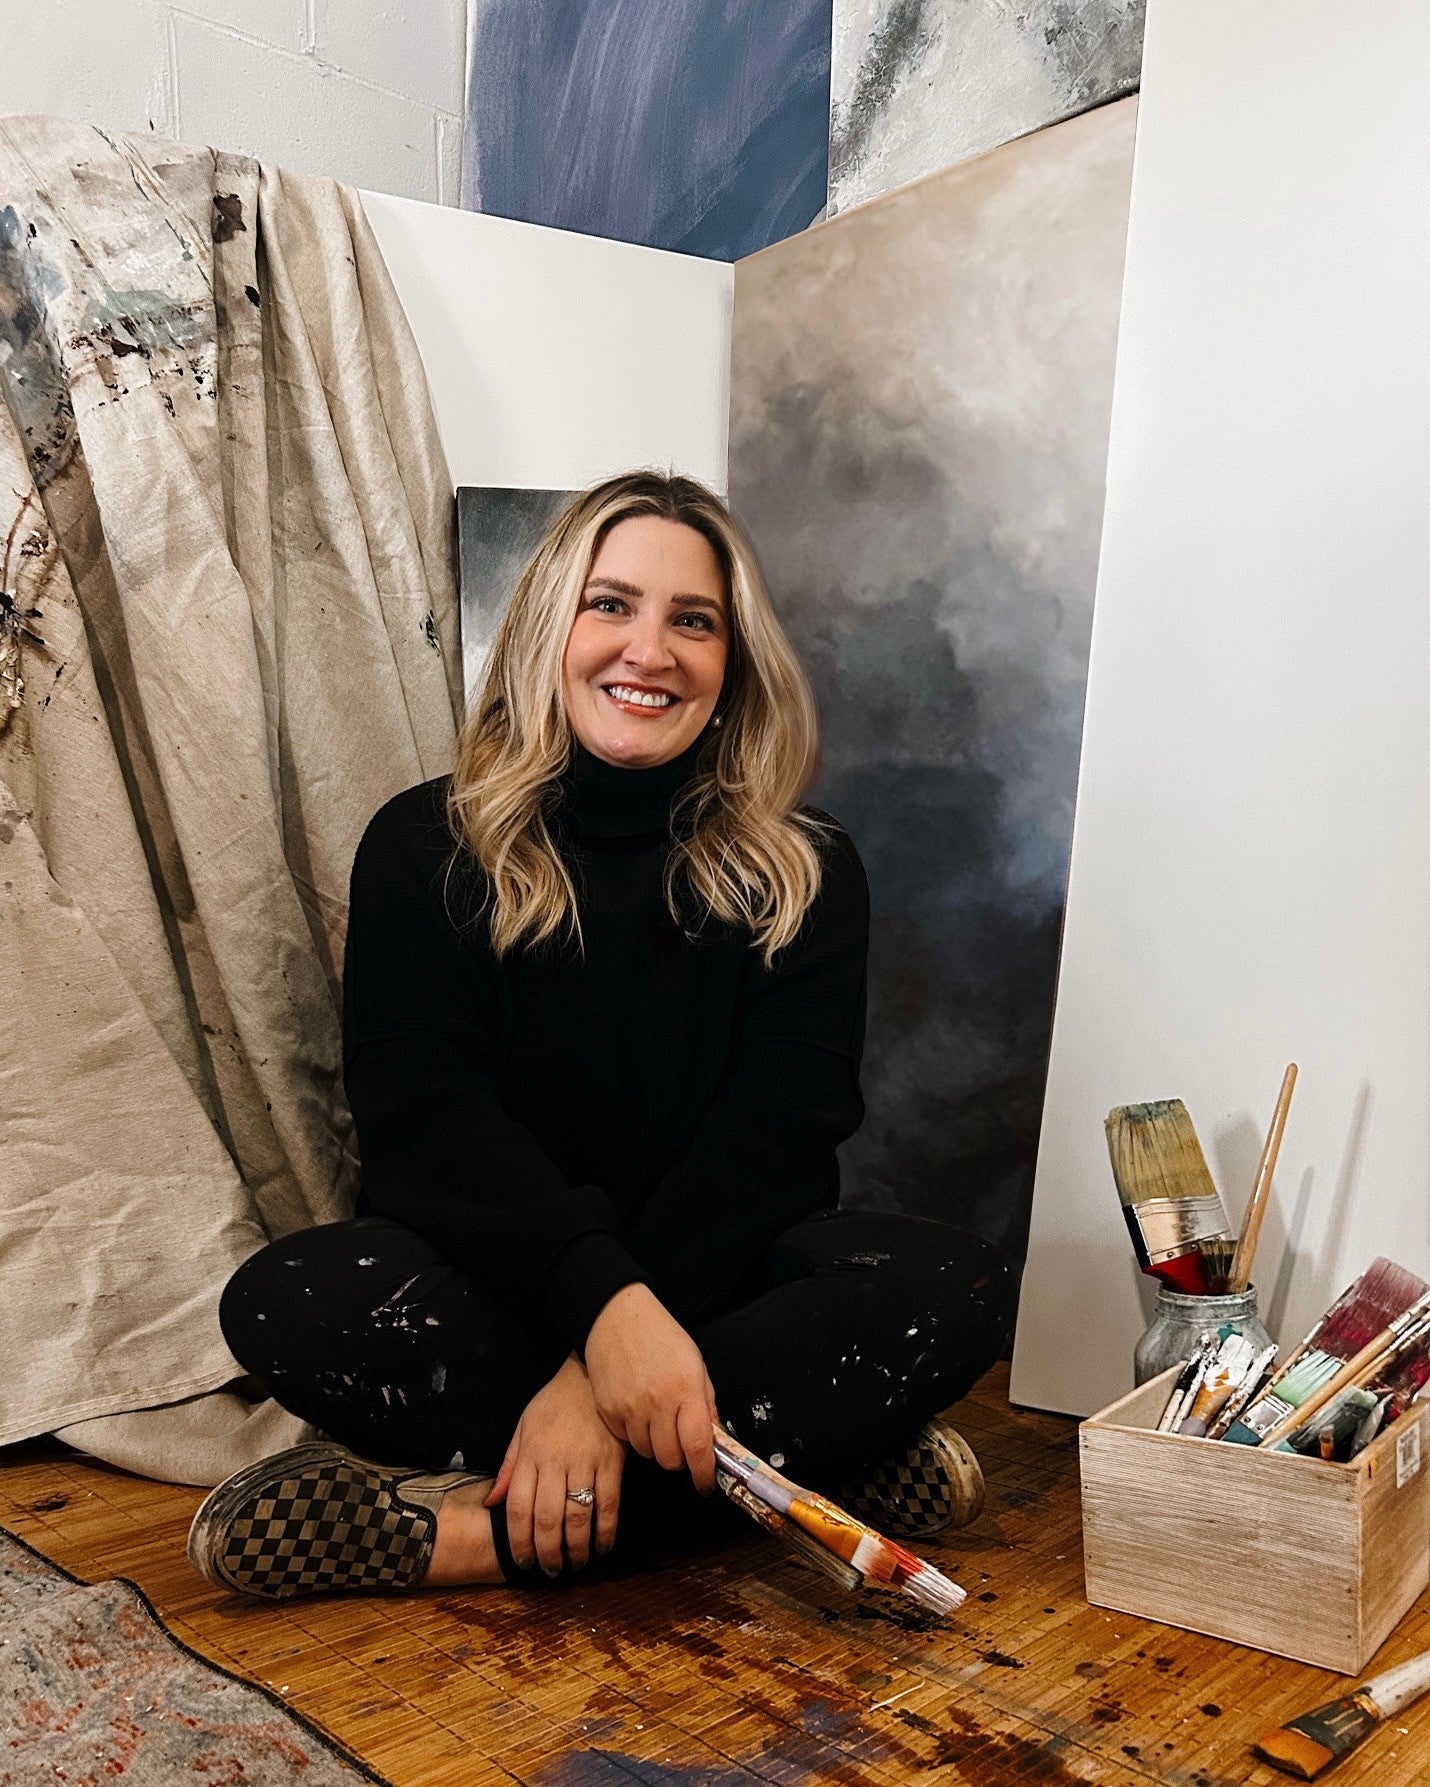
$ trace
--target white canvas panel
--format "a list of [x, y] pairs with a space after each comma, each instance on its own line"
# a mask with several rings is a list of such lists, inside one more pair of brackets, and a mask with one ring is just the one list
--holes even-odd
[[1430, 1275], [1430, 201], [1430, 133], [1425, 129], [1430, 3], [1376, 9], [1374, 30], [1355, 0], [1151, 0], [1065, 941], [1012, 1390], [1016, 1401], [1083, 1414], [1125, 1391], [1150, 1289], [1135, 1269], [1108, 1167], [1101, 1120], [1113, 1104], [1176, 1095], [1187, 1101], [1234, 1219], [1240, 1219], [1286, 1060], [1302, 1067], [1255, 1275], [1271, 1333], [1289, 1345], [1377, 1251]]
[[725, 489], [733, 270], [731, 265], [365, 191], [362, 199], [421, 351], [454, 484], [573, 490], [616, 472], [647, 465], [684, 472]]

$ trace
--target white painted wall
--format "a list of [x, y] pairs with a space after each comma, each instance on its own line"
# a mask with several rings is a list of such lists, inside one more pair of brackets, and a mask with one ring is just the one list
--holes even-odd
[[1012, 1391], [1016, 1401], [1083, 1414], [1126, 1389], [1145, 1304], [1108, 1166], [1101, 1120], [1112, 1105], [1178, 1094], [1187, 1102], [1234, 1220], [1241, 1216], [1285, 1062], [1302, 1068], [1255, 1274], [1273, 1336], [1290, 1345], [1378, 1251], [1430, 1277], [1430, 330], [1430, 134], [1425, 128], [1430, 0], [1376, 9], [1374, 31], [1359, 0], [1151, 0], [1082, 759], [1063, 957]]
[[466, 0], [134, 0], [0, 0], [0, 113], [51, 113], [120, 131], [153, 130], [174, 139], [242, 152], [306, 173], [323, 174], [383, 192], [454, 205], [458, 202], [464, 86]]
[[570, 490], [621, 470], [655, 465], [688, 473], [723, 491], [726, 480], [733, 266], [724, 263], [369, 193], [362, 197], [423, 356], [454, 483]]

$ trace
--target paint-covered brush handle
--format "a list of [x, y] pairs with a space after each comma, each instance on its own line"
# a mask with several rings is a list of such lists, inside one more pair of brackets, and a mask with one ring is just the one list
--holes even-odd
[[1424, 1653], [1367, 1681], [1352, 1693], [1296, 1718], [1252, 1745], [1256, 1754], [1283, 1772], [1312, 1781], [1343, 1756], [1359, 1746], [1383, 1721], [1396, 1715], [1430, 1690], [1430, 1653]]

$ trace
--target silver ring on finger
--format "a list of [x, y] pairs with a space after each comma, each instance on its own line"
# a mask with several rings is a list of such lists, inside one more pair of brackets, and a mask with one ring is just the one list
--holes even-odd
[[595, 1492], [593, 1487], [586, 1487], [573, 1490], [569, 1489], [566, 1492], [566, 1499], [584, 1508], [590, 1508], [594, 1506], [595, 1500]]

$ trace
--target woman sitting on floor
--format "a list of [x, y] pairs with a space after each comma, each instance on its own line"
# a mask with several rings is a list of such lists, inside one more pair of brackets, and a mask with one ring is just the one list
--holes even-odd
[[839, 1210], [836, 1146], [858, 1126], [869, 900], [859, 855], [837, 822], [800, 804], [818, 757], [814, 702], [745, 538], [718, 499], [690, 479], [642, 473], [615, 478], [581, 495], [551, 527], [518, 584], [449, 777], [397, 796], [372, 820], [354, 862], [345, 975], [346, 1080], [364, 1169], [362, 1215], [277, 1241], [244, 1264], [225, 1289], [220, 1320], [234, 1356], [287, 1408], [330, 1436], [249, 1467], [210, 1494], [190, 1533], [190, 1559], [213, 1581], [251, 1594], [537, 1581], [710, 1522], [713, 1418], [785, 1469], [907, 1535], [976, 1515], [982, 1476], [959, 1436], [931, 1420], [996, 1360], [1012, 1324], [1012, 1276], [985, 1242], [927, 1219]]

